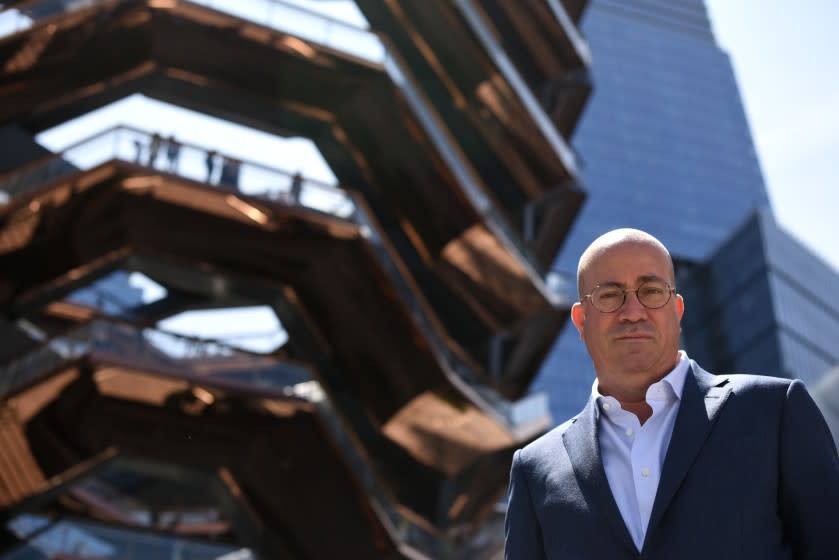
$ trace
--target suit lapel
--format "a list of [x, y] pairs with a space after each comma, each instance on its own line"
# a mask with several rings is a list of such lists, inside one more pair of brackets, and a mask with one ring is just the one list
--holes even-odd
[[627, 529], [610, 489], [603, 466], [597, 436], [597, 410], [594, 399], [590, 399], [588, 404], [576, 420], [563, 434], [563, 441], [572, 465], [580, 488], [588, 506], [595, 515], [599, 513], [606, 518], [618, 538], [635, 553], [637, 549]]
[[701, 369], [695, 362], [691, 362], [691, 370], [686, 377], [679, 409], [664, 462], [661, 476], [649, 522], [645, 540], [645, 545], [655, 530], [707, 438], [718, 415], [731, 392], [727, 379], [715, 377]]

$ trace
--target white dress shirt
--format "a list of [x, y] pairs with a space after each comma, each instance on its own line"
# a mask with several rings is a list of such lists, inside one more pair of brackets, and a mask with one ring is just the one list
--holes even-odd
[[638, 550], [642, 548], [659, 482], [663, 464], [674, 426], [689, 365], [689, 361], [684, 351], [679, 351], [679, 360], [675, 368], [662, 379], [649, 387], [646, 394], [646, 401], [653, 410], [651, 417], [642, 425], [635, 414], [623, 409], [616, 398], [600, 394], [597, 380], [593, 383], [592, 392], [598, 406], [598, 439], [605, 473], [611, 490], [626, 526]]

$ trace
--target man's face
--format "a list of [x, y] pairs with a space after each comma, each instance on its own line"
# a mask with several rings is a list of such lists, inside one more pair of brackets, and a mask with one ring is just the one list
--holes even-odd
[[[675, 366], [679, 347], [680, 321], [685, 307], [681, 296], [674, 296], [660, 309], [648, 309], [639, 302], [635, 293], [630, 291], [620, 309], [609, 313], [599, 312], [587, 298], [572, 308], [572, 319], [587, 347], [602, 387], [628, 386], [645, 387], [661, 378]], [[653, 245], [629, 241], [612, 246], [591, 261], [582, 278], [584, 293], [588, 294], [598, 285], [615, 284], [625, 289], [636, 289], [643, 281], [653, 278], [664, 279], [670, 286], [674, 284], [667, 255]]]

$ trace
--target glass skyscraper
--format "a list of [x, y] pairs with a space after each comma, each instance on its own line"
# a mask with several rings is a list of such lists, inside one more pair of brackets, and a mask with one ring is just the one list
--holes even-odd
[[[577, 259], [586, 246], [600, 234], [617, 227], [636, 227], [652, 233], [668, 246], [677, 264], [680, 287], [701, 266], [712, 261], [723, 244], [729, 241], [760, 208], [768, 208], [769, 202], [729, 57], [717, 46], [703, 0], [592, 0], [580, 25], [592, 49], [594, 91], [575, 136], [575, 146], [585, 162], [583, 181], [589, 197], [553, 267], [563, 274], [575, 276]], [[568, 322], [532, 388], [549, 392], [555, 422], [560, 422], [579, 411], [587, 399], [594, 376], [592, 365], [572, 324]], [[780, 359], [778, 351], [774, 363], [787, 365], [752, 372], [799, 377], [793, 358]], [[724, 327], [710, 347], [704, 347], [706, 358], [721, 350], [719, 343], [743, 325], [733, 323]], [[688, 301], [686, 317], [708, 315], [700, 308], [711, 301]], [[687, 352], [705, 336], [696, 334], [710, 324], [696, 324], [693, 338], [685, 340]], [[783, 345], [764, 330], [761, 344]], [[772, 223], [772, 235], [787, 236]], [[829, 323], [839, 333], [839, 319]], [[773, 302], [783, 297], [776, 290]], [[757, 236], [768, 232], [760, 227]]]
[[711, 370], [734, 372], [758, 372], [769, 375], [800, 378], [812, 388], [831, 367], [839, 363], [839, 349], [836, 344], [836, 335], [839, 331], [839, 304], [832, 295], [839, 292], [839, 276], [824, 263], [778, 227], [767, 207], [756, 212], [720, 249], [710, 262], [696, 268], [679, 287], [691, 308], [682, 321], [684, 341], [692, 357]]

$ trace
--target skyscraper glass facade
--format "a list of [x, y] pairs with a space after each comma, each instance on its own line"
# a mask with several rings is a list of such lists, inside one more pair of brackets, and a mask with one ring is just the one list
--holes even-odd
[[839, 305], [833, 296], [839, 289], [839, 276], [777, 225], [768, 209], [762, 209], [745, 223], [706, 265], [698, 267], [680, 289], [693, 311], [685, 316], [682, 322], [685, 343], [693, 357], [711, 370], [737, 372], [758, 372], [769, 375], [800, 378], [812, 388], [833, 364], [839, 363], [839, 349], [834, 342], [839, 328]]
[[575, 137], [575, 144], [586, 165], [583, 178], [590, 197], [555, 265], [560, 271], [573, 271], [581, 250], [595, 237], [610, 228], [629, 225], [646, 230], [661, 238], [676, 258], [692, 261], [708, 259], [755, 208], [769, 203], [729, 58], [715, 43], [702, 1], [593, 0], [584, 17], [582, 28], [592, 47], [594, 91]]
[[[579, 253], [597, 236], [616, 227], [636, 227], [654, 234], [668, 246], [676, 260], [685, 263], [706, 262], [758, 207], [769, 206], [768, 198], [729, 57], [716, 44], [703, 0], [592, 0], [580, 25], [592, 49], [594, 90], [573, 141], [584, 162], [583, 181], [589, 197], [555, 263], [555, 270], [574, 276]], [[586, 401], [594, 375], [588, 356], [572, 324], [567, 324], [533, 387], [550, 393], [554, 420], [559, 422], [576, 413]]]

